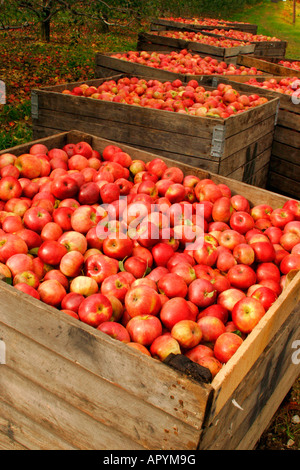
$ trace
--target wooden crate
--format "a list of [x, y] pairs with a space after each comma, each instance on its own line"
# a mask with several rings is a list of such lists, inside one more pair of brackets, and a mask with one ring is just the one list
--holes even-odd
[[[256, 67], [260, 70], [269, 74], [274, 75], [285, 77], [287, 76], [292, 77], [296, 77], [300, 78], [300, 71], [295, 70], [278, 64], [283, 58], [268, 58], [245, 55], [241, 55], [237, 59], [237, 65], [243, 65], [247, 67]], [[295, 59], [289, 59], [287, 57], [285, 60], [292, 61]]]
[[[267, 188], [273, 191], [278, 192], [300, 200], [300, 109], [297, 98], [294, 103], [291, 96], [273, 91], [273, 95], [278, 97], [280, 101], [273, 142], [269, 168], [267, 179]], [[241, 76], [237, 78], [233, 77], [232, 81], [238, 80], [243, 82], [248, 81]], [[259, 77], [255, 77], [257, 81], [263, 81], [264, 79]], [[258, 93], [260, 87], [253, 86]], [[275, 76], [277, 81], [284, 77]]]
[[[296, 342], [299, 338], [300, 272], [289, 274], [287, 287], [233, 356], [210, 383], [201, 383], [157, 360], [142, 354], [97, 330], [31, 297], [0, 281], [0, 344], [1, 348], [0, 401], [0, 449], [15, 450], [185, 450], [248, 450], [253, 448], [275, 412], [299, 375], [300, 369], [298, 361], [292, 360]], [[195, 174], [202, 178], [212, 178], [215, 182], [228, 184], [234, 194], [243, 194], [253, 206], [264, 202], [278, 208], [288, 199], [280, 195], [163, 158], [169, 166], [178, 165], [186, 174]], [[17, 154], [26, 153], [34, 142], [44, 143], [48, 148], [61, 147], [67, 143], [85, 140], [101, 152], [110, 141], [78, 132], [67, 132], [2, 151]], [[122, 146], [135, 159], [152, 160], [156, 155], [126, 146]]]
[[[253, 46], [254, 44], [254, 55], [258, 57], [275, 58], [279, 58], [281, 59], [285, 57], [287, 45], [287, 41], [250, 41]], [[207, 35], [213, 37], [219, 38], [224, 37], [220, 34], [216, 34], [212, 32], [206, 31], [202, 31], [202, 35]], [[226, 36], [229, 39], [240, 41], [242, 42], [242, 40], [237, 39]]]
[[[194, 78], [200, 79], [200, 75], [177, 73], [160, 69], [142, 64], [130, 62], [113, 57], [114, 54], [106, 54], [98, 52], [95, 58], [95, 74], [97, 78], [109, 77], [120, 73], [144, 75], [144, 77], [155, 78], [159, 80], [174, 80], [178, 78], [183, 81], [187, 81]], [[248, 78], [252, 78], [254, 74], [246, 75]], [[264, 78], [270, 75], [266, 73], [263, 73]], [[163, 53], [168, 54], [168, 51]], [[226, 75], [227, 78], [230, 75]]]
[[[63, 88], [73, 89], [75, 83], [34, 90], [32, 94], [32, 117], [34, 138], [41, 138], [58, 132], [75, 129], [85, 132], [93, 131], [93, 134], [136, 147], [225, 176], [230, 176], [253, 185], [264, 187], [266, 182], [277, 109], [279, 100], [262, 91], [262, 95], [267, 95], [270, 101], [258, 107], [226, 119], [206, 118], [184, 115], [167, 111], [145, 108], [118, 103], [62, 94]], [[202, 76], [199, 83], [208, 89], [214, 89], [223, 78]], [[89, 85], [98, 85], [106, 79], [90, 80]], [[235, 87], [239, 90], [239, 84], [235, 82]], [[122, 75], [113, 77], [116, 79]]]
[[188, 50], [205, 56], [209, 55], [210, 57], [232, 63], [236, 63], [237, 57], [240, 54], [253, 54], [255, 49], [255, 44], [240, 46], [236, 46], [227, 48], [209, 45], [198, 42], [188, 41], [181, 39], [166, 37], [157, 32], [157, 34], [151, 33], [139, 33], [138, 37], [137, 50], [156, 51], [167, 51], [187, 49]]
[[[214, 26], [208, 25], [206, 26], [194, 23], [188, 23], [170, 20], [162, 18], [151, 18], [150, 29], [153, 31], [159, 31], [177, 29], [182, 30], [186, 29], [192, 31], [201, 31], [205, 29], [214, 29], [218, 26]], [[232, 23], [228, 21], [223, 22], [221, 27], [226, 30], [235, 29], [240, 31], [249, 32], [253, 34], [257, 34], [258, 27], [256, 24], [246, 23]]]

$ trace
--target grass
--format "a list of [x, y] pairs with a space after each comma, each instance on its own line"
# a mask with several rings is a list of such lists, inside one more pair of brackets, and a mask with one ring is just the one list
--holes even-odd
[[280, 1], [278, 3], [274, 3], [269, 0], [266, 0], [254, 7], [250, 7], [241, 12], [240, 11], [230, 16], [232, 20], [239, 20], [259, 25], [258, 26], [258, 33], [270, 36], [275, 36], [288, 42], [286, 57], [296, 59], [300, 59], [300, 50], [299, 46], [300, 42], [300, 3], [297, 4], [297, 13], [295, 25], [293, 24], [292, 5], [293, 4], [292, 0]]

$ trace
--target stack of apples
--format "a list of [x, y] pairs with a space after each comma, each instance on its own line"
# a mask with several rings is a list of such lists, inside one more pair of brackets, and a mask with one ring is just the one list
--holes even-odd
[[220, 19], [206, 18], [195, 18], [197, 17], [192, 18], [172, 17], [165, 17], [159, 19], [165, 20], [183, 23], [188, 24], [192, 24], [208, 26], [215, 26], [219, 27], [224, 26], [229, 23], [242, 23], [244, 22], [230, 21]]
[[284, 94], [297, 97], [299, 95], [300, 85], [300, 80], [296, 77], [287, 77], [285, 78], [272, 78], [261, 81], [258, 81], [255, 77], [254, 79], [250, 79], [246, 83], [250, 85]]
[[294, 69], [298, 71], [300, 70], [300, 61], [293, 60], [295, 61], [289, 60], [282, 60], [277, 63], [282, 66]]
[[232, 29], [228, 30], [220, 29], [217, 29], [213, 30], [204, 30], [204, 32], [219, 35], [225, 37], [243, 41], [246, 41], [250, 43], [254, 42], [275, 41], [281, 41], [277, 37], [273, 37], [260, 34], [255, 34]]
[[183, 172], [178, 166], [169, 166], [159, 156], [147, 162], [135, 159], [115, 143], [108, 144], [100, 153], [85, 141], [49, 149], [42, 143], [33, 143], [26, 154], [3, 153], [0, 157], [0, 274], [16, 289], [60, 310], [62, 315], [68, 315], [98, 331], [161, 362], [171, 353], [185, 355], [191, 360], [209, 369], [213, 378], [235, 353], [280, 295], [285, 285], [287, 273], [300, 267], [300, 202], [290, 199], [281, 207], [274, 208], [265, 203], [253, 207], [242, 194], [232, 194], [229, 186]]
[[195, 75], [261, 75], [263, 71], [258, 71], [256, 67], [252, 67], [238, 66], [234, 64], [228, 64], [223, 61], [219, 61], [209, 56], [202, 57], [197, 54], [193, 54], [184, 48], [182, 51], [174, 51], [167, 53], [140, 51], [132, 51], [112, 54], [111, 57], [130, 62], [148, 66], [156, 69], [165, 70], [176, 73]]
[[[152, 34], [176, 39], [204, 44], [222, 48], [227, 48], [238, 47], [247, 45], [251, 44], [248, 38], [242, 41], [238, 40], [231, 36], [225, 37], [227, 35], [223, 34], [219, 38], [212, 36], [205, 35], [199, 32], [181, 31], [161, 31], [159, 32], [152, 32]], [[213, 32], [212, 30], [208, 32]]]
[[196, 81], [192, 79], [186, 85], [179, 79], [172, 81], [163, 82], [152, 79], [148, 80], [135, 77], [124, 77], [116, 81], [112, 79], [105, 81], [97, 87], [89, 85], [85, 83], [75, 87], [72, 90], [66, 89], [62, 91], [63, 94], [87, 97], [94, 99], [114, 102], [180, 113], [198, 117], [202, 117], [221, 118], [225, 119], [233, 115], [239, 114], [263, 104], [267, 102], [267, 98], [262, 97], [255, 93], [249, 95], [241, 94], [229, 84], [220, 83], [214, 90], [207, 90]]

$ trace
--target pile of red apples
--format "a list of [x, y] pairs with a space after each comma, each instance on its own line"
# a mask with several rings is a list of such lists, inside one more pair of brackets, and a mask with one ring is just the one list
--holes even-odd
[[71, 90], [66, 89], [61, 92], [64, 94], [73, 95], [95, 99], [120, 103], [186, 114], [201, 117], [221, 118], [225, 119], [233, 115], [239, 114], [263, 104], [269, 100], [255, 93], [249, 95], [240, 93], [229, 84], [220, 83], [215, 90], [207, 90], [196, 81], [192, 79], [186, 85], [179, 79], [163, 82], [153, 79], [148, 80], [135, 77], [125, 77], [116, 81], [112, 79], [103, 82], [98, 87], [86, 84], [86, 83], [78, 85]]
[[130, 62], [148, 66], [154, 68], [161, 70], [166, 70], [174, 73], [178, 73], [194, 75], [260, 75], [264, 72], [258, 71], [256, 67], [252, 67], [238, 66], [234, 64], [228, 64], [223, 61], [219, 61], [209, 56], [201, 57], [200, 55], [191, 53], [185, 49], [178, 51], [173, 51], [169, 53], [152, 52], [144, 51], [132, 51], [121, 53], [112, 54], [111, 57]]
[[[229, 37], [224, 34], [220, 36], [220, 38], [203, 34], [199, 32], [182, 31], [178, 30], [179, 31], [168, 31], [152, 32], [152, 34], [166, 37], [170, 38], [179, 39], [186, 41], [195, 42], [212, 46], [223, 48], [227, 48], [238, 47], [247, 45], [251, 45], [249, 39], [240, 41], [233, 37]], [[212, 30], [208, 32], [213, 32]]]
[[298, 71], [300, 70], [300, 61], [296, 61], [288, 60], [285, 59], [278, 62], [278, 64], [282, 66], [294, 69]]
[[300, 269], [300, 203], [290, 198], [282, 207], [272, 207], [264, 202], [253, 207], [242, 194], [232, 194], [229, 186], [183, 172], [178, 166], [168, 166], [159, 156], [147, 162], [133, 158], [118, 145], [109, 143], [100, 154], [85, 141], [50, 149], [41, 143], [32, 143], [28, 152], [17, 156], [11, 153], [0, 154], [0, 272], [6, 281], [17, 289], [93, 328], [161, 362], [170, 354], [184, 354], [193, 361], [209, 369], [213, 378], [228, 361], [278, 298], [285, 287], [286, 277], [290, 271]]
[[204, 30], [204, 32], [218, 35], [219, 36], [225, 37], [250, 43], [254, 42], [277, 41], [281, 41], [279, 38], [275, 37], [268, 36], [260, 34], [256, 34], [230, 29], [232, 30], [216, 29], [214, 30]]
[[284, 94], [297, 97], [299, 95], [300, 83], [300, 79], [296, 77], [286, 77], [281, 79], [277, 78], [272, 78], [261, 81], [259, 81], [255, 78], [250, 78], [246, 83], [250, 85]]

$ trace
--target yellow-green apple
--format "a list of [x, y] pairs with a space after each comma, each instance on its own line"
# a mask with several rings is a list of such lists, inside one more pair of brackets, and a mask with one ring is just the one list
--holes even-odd
[[201, 328], [198, 323], [192, 320], [181, 320], [174, 325], [171, 330], [171, 336], [176, 339], [182, 349], [189, 349], [194, 347], [199, 344], [203, 337], [203, 333]]
[[222, 306], [230, 312], [231, 312], [235, 304], [240, 300], [246, 296], [246, 295], [242, 290], [235, 288], [230, 287], [230, 288], [224, 291], [219, 294], [217, 300], [217, 304], [221, 305]]
[[93, 279], [87, 276], [81, 275], [79, 275], [71, 280], [70, 285], [70, 292], [75, 292], [75, 293], [83, 295], [85, 297], [87, 297], [98, 292], [99, 288], [97, 282]]
[[70, 251], [76, 250], [83, 254], [86, 252], [87, 248], [87, 241], [85, 235], [81, 233], [80, 233], [73, 230], [65, 232], [64, 232], [58, 240], [59, 243], [66, 247], [67, 250]]

